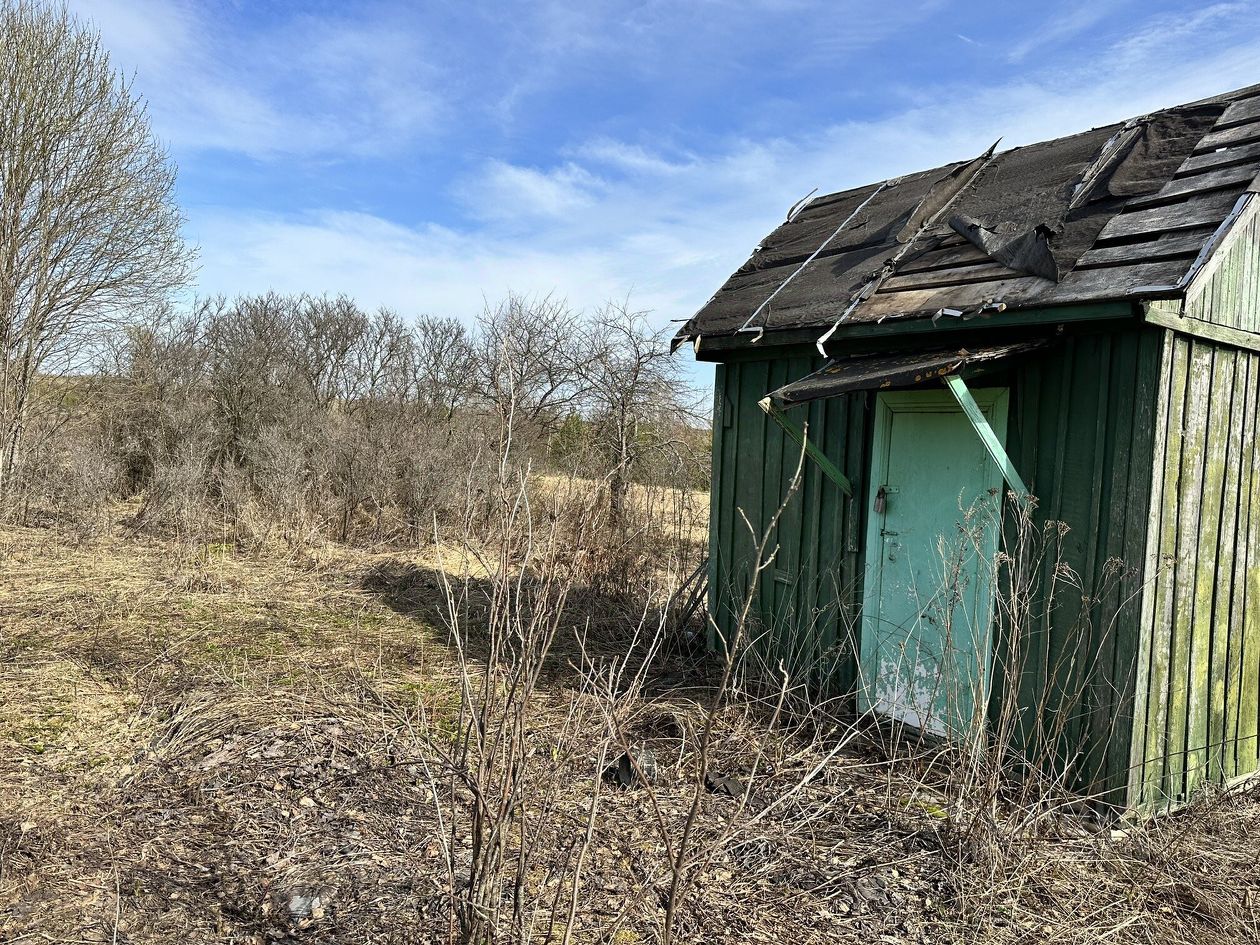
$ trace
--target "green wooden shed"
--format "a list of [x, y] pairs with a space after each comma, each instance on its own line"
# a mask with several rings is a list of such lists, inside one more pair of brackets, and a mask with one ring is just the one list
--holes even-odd
[[[1257, 86], [1059, 139], [1002, 151], [806, 201], [794, 208], [675, 338], [716, 365], [710, 551], [710, 609], [720, 633], [731, 634], [746, 595], [753, 607], [745, 628], [763, 652], [853, 698], [854, 708], [935, 733], [992, 730], [1001, 706], [1014, 707], [1016, 747], [1040, 745], [1073, 786], [1121, 809], [1154, 809], [1185, 801], [1200, 785], [1248, 776], [1260, 766], [1260, 483], [1256, 436], [1260, 375], [1260, 93]], [[1010, 581], [1027, 572], [1029, 598], [1012, 608]], [[766, 556], [757, 561], [757, 538], [771, 530]]]

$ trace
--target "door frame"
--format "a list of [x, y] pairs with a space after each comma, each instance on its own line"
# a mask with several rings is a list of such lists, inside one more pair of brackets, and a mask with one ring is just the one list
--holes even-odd
[[[877, 489], [884, 484], [891, 458], [893, 418], [896, 413], [949, 413], [967, 416], [951, 391], [947, 389], [878, 391], [875, 401], [870, 467], [865, 499], [867, 503], [867, 523], [863, 549], [864, 573], [863, 600], [859, 632], [857, 660], [858, 675], [857, 707], [860, 714], [873, 713], [863, 667], [868, 663], [867, 652], [868, 641], [875, 641], [877, 629], [871, 626], [882, 592], [882, 518], [872, 508]], [[986, 418], [999, 442], [1006, 447], [1010, 387], [988, 387], [971, 390], [972, 396]], [[993, 607], [990, 593], [988, 630], [984, 635], [983, 691], [975, 694], [972, 723], [987, 717], [992, 685], [993, 639], [992, 627]], [[977, 433], [976, 445], [987, 458], [985, 488], [997, 490], [1001, 500], [998, 525], [1000, 530], [1005, 498], [1005, 478]], [[878, 560], [873, 559], [873, 553], [880, 556]]]

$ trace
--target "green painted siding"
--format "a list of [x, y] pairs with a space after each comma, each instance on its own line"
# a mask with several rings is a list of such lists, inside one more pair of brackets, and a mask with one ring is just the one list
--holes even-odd
[[[800, 484], [782, 515], [768, 549], [775, 559], [759, 574], [748, 631], [763, 643], [758, 649], [773, 661], [781, 659], [794, 668], [809, 666], [827, 672], [829, 686], [851, 687], [854, 677], [852, 629], [860, 599], [859, 546], [861, 503], [867, 473], [868, 395], [863, 393], [814, 403], [808, 410], [793, 411], [794, 420], [808, 423], [808, 435], [853, 483], [857, 500], [850, 499], [809, 460], [801, 468]], [[731, 633], [747, 592], [756, 544], [791, 486], [802, 451], [757, 405], [767, 392], [819, 367], [821, 359], [798, 355], [780, 360], [736, 361], [719, 365], [716, 378], [710, 571], [711, 606], [722, 634]]]
[[997, 653], [1004, 665], [993, 700], [1001, 700], [1017, 668], [1021, 716], [1015, 740], [1033, 760], [1067, 774], [1075, 788], [1101, 795], [1108, 803], [1124, 804], [1137, 682], [1137, 659], [1149, 501], [1161, 331], [1128, 327], [1119, 331], [1074, 336], [1015, 372], [1013, 418], [1007, 449], [1038, 502], [1036, 522], [1042, 535], [1047, 522], [1060, 522], [1068, 528], [1059, 541], [1050, 536], [1041, 548], [1039, 597], [1029, 609], [1034, 618], [1019, 644], [999, 639]]
[[1260, 394], [1260, 355], [1169, 331], [1163, 346], [1156, 468], [1148, 564], [1151, 588], [1144, 621], [1143, 659], [1148, 697], [1138, 718], [1134, 757], [1137, 774], [1131, 802], [1151, 809], [1184, 800], [1203, 782], [1219, 782], [1257, 770], [1257, 701], [1260, 673], [1260, 478], [1255, 474], [1257, 405]]
[[[1078, 786], [1107, 792], [1108, 800], [1125, 800], [1138, 669], [1137, 656], [1154, 444], [1162, 329], [1127, 326], [1113, 331], [1084, 330], [1012, 372], [976, 380], [1012, 389], [1007, 449], [1038, 501], [1038, 519], [1064, 521], [1070, 528], [1061, 543], [1061, 562], [1077, 575], [1084, 594], [1049, 558], [1042, 564], [1041, 585], [1057, 587], [1053, 610], [1034, 604], [1038, 618], [1015, 649], [998, 640], [994, 656], [1008, 655], [995, 680], [993, 701], [999, 703], [1008, 686], [1017, 687], [1021, 712], [1018, 737], [1034, 756], [1048, 750], [1054, 765], [1069, 772]], [[758, 578], [752, 615], [764, 634], [762, 652], [796, 666], [813, 665], [818, 655], [830, 652], [828, 683], [845, 691], [854, 685], [854, 644], [861, 600], [873, 395], [859, 392], [809, 406], [809, 435], [854, 483], [855, 499], [849, 500], [809, 462], [804, 465], [802, 486], [787, 507], [771, 543], [778, 557]], [[775, 358], [770, 350], [764, 360], [731, 360], [717, 368], [711, 552], [711, 603], [718, 626], [729, 634], [749, 580], [754, 538], [771, 519], [797, 466], [800, 450], [756, 405], [767, 392], [818, 367], [818, 359], [806, 356]]]

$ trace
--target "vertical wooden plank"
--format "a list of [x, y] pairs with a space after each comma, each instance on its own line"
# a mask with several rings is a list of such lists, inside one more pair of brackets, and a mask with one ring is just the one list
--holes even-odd
[[[715, 367], [711, 456], [708, 557], [708, 591], [710, 616], [717, 620], [725, 605], [722, 585], [725, 539], [722, 527], [723, 510], [729, 499], [724, 492], [724, 476], [729, 473], [726, 463], [726, 423], [731, 419], [723, 407], [727, 399], [726, 386], [730, 373], [727, 364], [719, 363]], [[710, 648], [717, 642], [709, 639]]]
[[1254, 238], [1255, 230], [1255, 219], [1242, 222], [1247, 224], [1239, 227], [1240, 232], [1235, 250], [1236, 261], [1232, 269], [1234, 287], [1235, 327], [1245, 329], [1253, 314], [1254, 299], [1250, 291], [1250, 274], [1257, 248]]
[[[817, 502], [820, 485], [816, 464], [808, 463], [803, 475], [800, 502], [800, 525], [797, 538], [796, 559], [798, 563], [798, 576], [794, 602], [800, 631], [806, 640], [810, 664], [810, 679], [815, 682], [819, 681], [819, 657], [829, 644], [824, 638], [826, 629], [819, 625], [818, 615], [821, 604], [817, 576], [818, 553], [817, 514]], [[821, 424], [817, 422], [826, 401], [817, 401], [806, 407], [805, 433], [820, 449], [825, 445], [821, 438]], [[798, 376], [802, 376], [814, 366], [810, 359], [801, 359], [802, 368]]]
[[1091, 793], [1109, 788], [1103, 781], [1107, 749], [1116, 731], [1111, 699], [1114, 664], [1114, 623], [1109, 609], [1118, 603], [1118, 594], [1107, 593], [1105, 563], [1112, 556], [1111, 539], [1123, 529], [1123, 467], [1116, 462], [1119, 440], [1131, 437], [1131, 416], [1132, 398], [1122, 406], [1111, 402], [1111, 393], [1114, 383], [1131, 385], [1136, 352], [1129, 334], [1116, 332], [1099, 339], [1099, 369], [1095, 380], [1094, 413], [1094, 459], [1090, 475], [1087, 527], [1091, 531], [1085, 546], [1086, 559], [1082, 573], [1091, 602], [1088, 614], [1088, 634], [1082, 642], [1084, 650], [1080, 678], [1081, 739], [1083, 743], [1082, 776]]
[[[1067, 425], [1076, 341], [1070, 337], [1063, 346], [1039, 360], [1040, 389], [1038, 401], [1028, 407], [1035, 416], [1035, 437], [1038, 442], [1035, 491], [1040, 501], [1036, 522], [1038, 528], [1059, 520], [1062, 506], [1062, 493], [1065, 486], [1062, 477], [1067, 438]], [[1026, 756], [1032, 764], [1043, 766], [1058, 764], [1060, 747], [1056, 738], [1057, 692], [1051, 677], [1058, 651], [1056, 632], [1062, 616], [1044, 601], [1043, 615], [1029, 631], [1029, 638], [1024, 644], [1028, 694], [1021, 703], [1025, 721], [1022, 734]], [[1043, 597], [1049, 595], [1056, 581], [1056, 548], [1050, 547], [1038, 578]], [[1014, 549], [1015, 554], [1036, 554], [1035, 549]]]
[[1137, 682], [1143, 650], [1141, 620], [1146, 533], [1152, 502], [1151, 483], [1154, 460], [1154, 414], [1161, 355], [1162, 334], [1149, 328], [1124, 333], [1116, 340], [1126, 352], [1115, 375], [1124, 381], [1113, 385], [1109, 407], [1117, 416], [1117, 437], [1109, 461], [1113, 479], [1111, 506], [1113, 510], [1105, 556], [1121, 562], [1108, 601], [1103, 602], [1109, 625], [1110, 672], [1102, 716], [1101, 781], [1109, 804], [1128, 808], [1133, 786], [1141, 784], [1140, 767], [1130, 765], [1138, 716]]
[[870, 392], [856, 392], [850, 395], [845, 414], [840, 420], [844, 427], [846, 474], [853, 485], [854, 495], [846, 498], [838, 489], [833, 490], [841, 513], [842, 530], [839, 536], [844, 582], [841, 592], [847, 596], [845, 603], [852, 678], [857, 680], [857, 661], [860, 643], [859, 632], [865, 578], [866, 552], [863, 539], [870, 500], [871, 441], [873, 398]]
[[1208, 629], [1211, 635], [1210, 683], [1206, 694], [1208, 705], [1207, 778], [1219, 784], [1224, 778], [1230, 714], [1227, 702], [1230, 648], [1234, 550], [1236, 541], [1237, 495], [1240, 472], [1237, 452], [1242, 422], [1239, 389], [1245, 382], [1242, 372], [1243, 357], [1241, 352], [1219, 347], [1215, 356], [1217, 377], [1214, 387], [1221, 397], [1215, 407], [1221, 412], [1212, 432], [1219, 443], [1219, 462], [1210, 474], [1221, 481], [1216, 544], [1207, 550], [1211, 560], [1200, 561], [1200, 567], [1209, 570], [1214, 587]]
[[1189, 563], [1187, 579], [1183, 586], [1179, 578], [1177, 619], [1179, 635], [1184, 631], [1186, 645], [1178, 650], [1185, 670], [1180, 676], [1180, 694], [1184, 704], [1182, 734], [1181, 789], [1175, 793], [1181, 797], [1190, 796], [1206, 773], [1212, 591], [1214, 586], [1210, 564], [1204, 568], [1203, 556], [1214, 557], [1220, 498], [1220, 480], [1216, 474], [1222, 461], [1221, 437], [1212, 423], [1219, 413], [1214, 346], [1193, 341], [1192, 345], [1191, 388], [1186, 417], [1186, 462], [1194, 477], [1186, 479], [1182, 499], [1178, 559]]
[[1057, 624], [1058, 655], [1052, 668], [1058, 690], [1060, 711], [1068, 716], [1063, 747], [1064, 762], [1072, 767], [1073, 783], [1081, 790], [1091, 789], [1093, 759], [1089, 740], [1091, 711], [1097, 704], [1099, 679], [1093, 674], [1100, 655], [1091, 597], [1099, 592], [1097, 545], [1099, 538], [1100, 492], [1104, 488], [1105, 448], [1110, 417], [1100, 392], [1109, 386], [1111, 335], [1081, 341], [1074, 359], [1067, 417], [1074, 430], [1066, 443], [1058, 503], [1062, 519], [1070, 528], [1064, 543], [1067, 560], [1082, 578], [1084, 595], [1064, 598], [1057, 614], [1063, 619]]
[[1255, 770], [1260, 759], [1260, 473], [1255, 469], [1260, 462], [1260, 356], [1250, 355], [1253, 367], [1248, 399], [1251, 406], [1252, 418], [1249, 449], [1243, 454], [1252, 473], [1249, 485], [1247, 539], [1242, 550], [1246, 562], [1245, 567], [1242, 631], [1243, 640], [1240, 667], [1239, 739], [1236, 751], [1237, 773], [1248, 773]]
[[[1152, 655], [1152, 712], [1148, 710], [1147, 758], [1160, 760], [1150, 771], [1159, 775], [1158, 785], [1151, 784], [1150, 795], [1156, 805], [1180, 795], [1184, 780], [1184, 689], [1179, 685], [1189, 659], [1180, 654], [1189, 652], [1184, 633], [1189, 621], [1183, 621], [1179, 630], [1178, 611], [1185, 608], [1179, 594], [1189, 560], [1180, 558], [1183, 513], [1187, 512], [1182, 500], [1187, 480], [1197, 484], [1197, 474], [1192, 465], [1187, 465], [1185, 415], [1189, 390], [1192, 350], [1189, 340], [1181, 336], [1172, 336], [1169, 342], [1172, 348], [1172, 365], [1166, 411], [1167, 448], [1162, 507], [1164, 511], [1159, 548], [1161, 563], [1157, 587]], [[1197, 511], [1192, 518], [1197, 527]]]
[[1230, 605], [1227, 620], [1229, 629], [1228, 652], [1228, 675], [1226, 683], [1225, 779], [1250, 770], [1244, 765], [1240, 766], [1239, 739], [1243, 732], [1242, 720], [1244, 699], [1242, 685], [1245, 650], [1247, 548], [1250, 510], [1250, 493], [1253, 474], [1251, 457], [1255, 415], [1253, 391], [1255, 356], [1247, 352], [1238, 352], [1240, 371], [1235, 393], [1235, 401], [1241, 413], [1236, 425], [1237, 435], [1229, 464], [1237, 467], [1235, 498], [1234, 538], [1224, 560], [1232, 564]]
[[767, 459], [765, 451], [768, 419], [756, 404], [767, 388], [768, 364], [764, 361], [749, 361], [741, 364], [739, 403], [741, 425], [738, 453], [742, 462], [736, 480], [736, 511], [735, 526], [738, 538], [740, 577], [739, 596], [756, 595], [749, 617], [759, 618], [765, 603], [761, 584], [753, 571], [753, 559], [762, 524], [762, 510]]
[[1129, 492], [1134, 498], [1145, 497], [1145, 511], [1135, 504], [1127, 535], [1131, 558], [1138, 569], [1138, 604], [1134, 634], [1135, 669], [1133, 719], [1127, 765], [1129, 774], [1126, 806], [1132, 809], [1149, 806], [1150, 799], [1147, 794], [1154, 759], [1148, 758], [1147, 736], [1151, 710], [1159, 711], [1154, 691], [1163, 681], [1153, 667], [1157, 638], [1164, 639], [1155, 630], [1156, 589], [1160, 564], [1159, 551], [1164, 504], [1163, 493], [1168, 454], [1167, 410], [1172, 371], [1173, 338], [1171, 332], [1151, 330], [1143, 334], [1143, 345], [1148, 351], [1139, 369], [1139, 378], [1143, 377], [1143, 367], [1150, 373], [1138, 383], [1134, 424], [1135, 434], [1150, 428], [1150, 476], [1145, 481], [1138, 479], [1139, 470], [1146, 467], [1136, 449], [1132, 463], [1134, 478], [1130, 480]]
[[[1001, 674], [994, 679], [993, 710], [995, 718], [1008, 687], [1017, 686], [1018, 724], [1014, 733], [1015, 748], [1028, 758], [1033, 754], [1040, 696], [1041, 645], [1045, 638], [1044, 628], [1039, 622], [1026, 628], [1023, 638], [1000, 640], [995, 651], [995, 663]], [[1042, 452], [1039, 448], [1042, 438], [1040, 411], [1043, 401], [1055, 399], [1054, 391], [1046, 388], [1046, 376], [1054, 362], [1053, 356], [1048, 354], [1027, 364], [1012, 384], [1012, 410], [1008, 438], [1014, 450], [1015, 461], [1024, 472], [1029, 489], [1040, 500], [1046, 499], [1041, 464]], [[1020, 536], [1012, 529], [1014, 524], [1009, 518], [1005, 552], [1013, 557], [1018, 556]], [[1034, 514], [1034, 520], [1040, 520], [1040, 514]]]
[[1214, 276], [1215, 288], [1213, 299], [1216, 320], [1231, 327], [1237, 327], [1239, 314], [1237, 308], [1234, 290], [1236, 283], [1236, 271], [1238, 263], [1238, 255], [1236, 247], [1232, 247], [1226, 254], [1225, 259]]
[[1239, 315], [1236, 326], [1244, 330], [1255, 331], [1256, 305], [1257, 300], [1255, 292], [1255, 273], [1257, 258], [1260, 254], [1256, 238], [1257, 232], [1257, 219], [1253, 218], [1244, 226], [1242, 237], [1244, 245], [1238, 269], [1239, 293]]
[[[783, 648], [787, 640], [781, 592], [783, 585], [778, 576], [783, 567], [781, 537], [791, 527], [782, 515], [769, 537], [766, 554], [775, 556], [773, 563], [762, 572], [761, 579], [763, 635], [764, 651], [768, 659], [777, 660], [785, 655]], [[758, 539], [770, 529], [770, 523], [782, 503], [788, 480], [795, 468], [794, 463], [786, 469], [788, 453], [796, 448], [778, 424], [767, 421], [765, 427], [763, 482]], [[766, 364], [766, 377], [762, 390], [754, 395], [756, 400], [788, 382], [786, 359], [776, 358]]]
[[[720, 439], [721, 453], [714, 456], [714, 479], [711, 485], [711, 499], [716, 519], [711, 519], [711, 530], [716, 522], [716, 550], [710, 561], [710, 612], [718, 633], [725, 637], [731, 631], [730, 620], [734, 599], [737, 595], [737, 550], [731, 525], [736, 501], [734, 485], [737, 472], [738, 440], [740, 425], [739, 394], [739, 363], [719, 364], [721, 384], [714, 383], [722, 399], [721, 411], [722, 429]], [[710, 646], [717, 646], [717, 640], [710, 639]]]
[[[1072, 606], [1061, 606], [1061, 601], [1056, 601], [1055, 606], [1046, 608], [1044, 652], [1042, 667], [1044, 692], [1041, 702], [1040, 720], [1055, 730], [1046, 732], [1046, 738], [1053, 738], [1054, 744], [1045, 744], [1041, 749], [1053, 756], [1055, 765], [1061, 770], [1066, 769], [1075, 750], [1069, 726], [1061, 735], [1058, 729], [1063, 712], [1070, 713], [1070, 708], [1063, 705], [1067, 682], [1063, 677], [1071, 665], [1068, 636], [1079, 612]], [[1050, 497], [1048, 520], [1062, 523], [1065, 517], [1065, 501], [1072, 490], [1065, 479], [1070, 441], [1068, 437], [1080, 346], [1075, 338], [1069, 338], [1061, 355], [1059, 369], [1062, 375], [1056, 415], [1050, 428], [1055, 438], [1051, 477], [1052, 493]], [[1060, 561], [1054, 560], [1058, 549], [1049, 549], [1042, 582], [1043, 587], [1050, 588], [1059, 583], [1055, 573]], [[1063, 546], [1071, 558], [1073, 540], [1070, 531]]]

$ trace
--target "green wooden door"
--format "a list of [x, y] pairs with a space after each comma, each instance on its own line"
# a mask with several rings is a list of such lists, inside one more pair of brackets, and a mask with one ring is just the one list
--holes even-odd
[[[883, 392], [877, 398], [871, 473], [871, 507], [866, 543], [867, 579], [862, 622], [860, 707], [936, 734], [963, 735], [977, 720], [976, 707], [986, 704], [991, 663], [992, 565], [997, 550], [1003, 479], [971, 424], [948, 391]], [[977, 403], [999, 439], [1005, 441], [1007, 397], [1006, 389], [974, 390]]]

